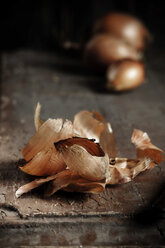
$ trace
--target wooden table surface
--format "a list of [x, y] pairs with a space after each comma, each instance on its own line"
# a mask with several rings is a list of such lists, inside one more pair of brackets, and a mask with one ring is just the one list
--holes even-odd
[[40, 246], [47, 246], [92, 245], [96, 246], [103, 245], [115, 246], [120, 245], [135, 245], [140, 247], [144, 245], [165, 245], [165, 225], [163, 200], [158, 199], [164, 189], [165, 177], [165, 163], [161, 164], [152, 170], [141, 174], [131, 182], [126, 184], [107, 187], [105, 191], [97, 195], [89, 194], [58, 192], [48, 199], [44, 199], [41, 187], [16, 199], [15, 192], [19, 186], [31, 181], [33, 177], [25, 174], [18, 169], [17, 163], [21, 156], [21, 150], [35, 132], [33, 119], [35, 104], [39, 101], [42, 107], [42, 119], [61, 117], [73, 120], [75, 114], [81, 110], [96, 110], [103, 114], [106, 119], [111, 122], [117, 143], [118, 157], [136, 158], [135, 149], [130, 140], [133, 129], [137, 128], [147, 132], [154, 144], [163, 149], [165, 148], [165, 63], [164, 58], [165, 52], [151, 50], [146, 61], [146, 76], [145, 83], [135, 91], [118, 94], [106, 92], [103, 87], [104, 78], [86, 69], [81, 61], [76, 57], [29, 51], [20, 51], [1, 54], [0, 90], [1, 96], [0, 150], [0, 243], [2, 247], [9, 246], [15, 247], [23, 245]]

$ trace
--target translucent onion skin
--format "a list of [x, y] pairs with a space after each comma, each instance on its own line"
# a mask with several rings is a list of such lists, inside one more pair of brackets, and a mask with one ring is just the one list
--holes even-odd
[[126, 43], [119, 39], [108, 34], [101, 34], [94, 37], [87, 44], [85, 49], [84, 58], [86, 63], [90, 66], [94, 68], [98, 68], [101, 69], [106, 68], [110, 64], [119, 60], [127, 59], [140, 60], [141, 58], [141, 53], [140, 53], [132, 47]]
[[144, 79], [145, 73], [144, 66], [141, 62], [128, 60], [122, 60], [124, 61], [120, 61], [109, 66], [109, 67], [106, 74], [107, 78], [107, 81], [106, 88], [110, 90], [119, 91], [124, 91], [131, 90], [138, 87], [143, 81]]
[[129, 44], [139, 51], [141, 51], [145, 49], [146, 45], [152, 41], [152, 39], [151, 35], [147, 29], [141, 21], [134, 17], [133, 16], [120, 13], [111, 13], [97, 21], [94, 27], [94, 34], [103, 33], [108, 33], [113, 35], [119, 38], [124, 40]]

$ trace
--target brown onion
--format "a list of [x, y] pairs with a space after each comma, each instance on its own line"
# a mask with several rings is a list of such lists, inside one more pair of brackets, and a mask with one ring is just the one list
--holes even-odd
[[151, 35], [147, 29], [140, 20], [132, 16], [120, 13], [111, 13], [96, 22], [96, 24], [94, 28], [94, 33], [108, 33], [126, 41], [127, 42], [136, 49], [140, 51], [144, 49], [145, 48], [147, 43], [148, 43], [152, 40]]
[[141, 54], [138, 52], [133, 48], [121, 40], [117, 38], [107, 34], [102, 34], [97, 36], [96, 36], [91, 40], [87, 43], [85, 51], [85, 60], [87, 64], [93, 67], [106, 67], [110, 64], [119, 60], [125, 59], [129, 59], [138, 60], [141, 58]]
[[141, 62], [128, 60], [125, 60], [118, 62], [111, 65], [109, 67], [106, 74], [107, 78], [107, 83], [106, 87], [107, 89], [111, 89], [117, 91], [122, 91], [129, 90], [133, 89], [137, 87], [143, 82], [145, 73], [143, 64]]

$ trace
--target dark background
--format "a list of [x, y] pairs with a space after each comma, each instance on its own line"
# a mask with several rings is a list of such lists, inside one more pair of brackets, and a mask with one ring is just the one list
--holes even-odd
[[19, 0], [11, 1], [8, 0], [0, 2], [0, 22], [1, 40], [0, 51], [15, 49], [22, 49], [27, 48], [41, 50], [56, 50], [63, 46], [66, 41], [70, 41], [74, 42], [83, 43], [89, 38], [92, 25], [96, 19], [111, 11], [120, 11], [135, 15], [143, 21], [149, 29], [153, 35], [154, 39], [152, 46], [164, 49], [165, 34], [164, 30], [165, 18], [163, 3], [163, 1], [153, 1], [125, 0], [121, 1], [117, 0], [87, 0], [89, 1], [63, 0], [31, 0], [27, 1]]

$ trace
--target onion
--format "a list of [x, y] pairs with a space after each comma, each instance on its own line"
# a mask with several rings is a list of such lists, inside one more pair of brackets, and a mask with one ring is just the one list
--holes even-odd
[[143, 23], [136, 18], [132, 16], [124, 14], [118, 13], [111, 13], [101, 19], [97, 21], [94, 27], [94, 33], [108, 33], [113, 35], [121, 39], [125, 40], [125, 41], [136, 49], [140, 51], [144, 49], [145, 48], [147, 43], [148, 43], [152, 40], [151, 35], [147, 29], [143, 24]]
[[90, 40], [87, 44], [85, 50], [85, 60], [88, 64], [94, 68], [104, 68], [108, 66], [110, 64], [116, 61], [124, 59], [129, 59], [138, 60], [141, 58], [141, 54], [129, 45], [124, 42], [121, 40], [108, 34], [103, 34], [95, 36], [92, 40]]
[[107, 77], [108, 81], [106, 87], [108, 88], [106, 89], [111, 89], [117, 91], [122, 91], [129, 90], [133, 89], [137, 87], [143, 82], [145, 73], [143, 64], [141, 62], [128, 60], [124, 60], [113, 64], [108, 68], [107, 73]]

